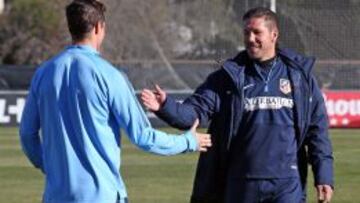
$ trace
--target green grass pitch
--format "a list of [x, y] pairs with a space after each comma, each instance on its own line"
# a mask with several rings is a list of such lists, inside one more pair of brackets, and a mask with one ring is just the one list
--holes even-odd
[[[172, 157], [163, 157], [145, 153], [130, 144], [127, 139], [123, 139], [122, 166], [121, 171], [126, 183], [131, 203], [185, 203], [189, 202], [198, 153], [193, 154], [179, 155]], [[20, 146], [16, 128], [8, 128], [0, 127], [0, 203], [36, 203], [41, 201], [43, 186], [43, 178], [40, 172], [31, 166], [22, 152]], [[331, 137], [333, 142], [335, 162], [335, 174], [336, 186], [333, 202], [340, 203], [360, 202], [360, 130], [350, 130], [341, 129], [337, 130], [331, 130]], [[315, 194], [312, 185], [312, 176], [309, 176], [309, 195], [308, 202], [315, 202]], [[167, 131], [173, 131], [170, 129], [164, 129]]]

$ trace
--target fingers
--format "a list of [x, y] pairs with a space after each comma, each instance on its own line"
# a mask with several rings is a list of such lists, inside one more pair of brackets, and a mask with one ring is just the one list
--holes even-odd
[[156, 111], [153, 107], [153, 106], [151, 102], [143, 101], [143, 105], [149, 110], [152, 111]]
[[321, 203], [329, 203], [331, 200], [333, 193], [333, 188], [332, 190], [331, 186], [327, 185], [320, 185], [316, 186], [318, 197], [318, 202]]
[[317, 194], [318, 198], [317, 196], [318, 202], [323, 202], [325, 199], [323, 191], [323, 187], [324, 186], [321, 185], [317, 186]]
[[326, 185], [324, 187], [325, 196], [324, 194], [325, 198], [325, 202], [328, 202], [329, 203], [331, 200], [333, 193], [333, 189], [330, 187], [332, 186]]
[[151, 102], [155, 97], [152, 92], [146, 89], [144, 89], [141, 93], [140, 97], [142, 101], [145, 106]]
[[161, 89], [163, 88], [159, 88], [161, 87], [157, 84], [156, 83], [155, 88], [156, 92], [160, 94], [163, 93], [165, 92]]
[[208, 148], [212, 146], [211, 138], [211, 134], [201, 133], [196, 132], [196, 130], [199, 125], [199, 119], [196, 119], [193, 124], [190, 130], [192, 131], [193, 135], [195, 135], [196, 139], [198, 143], [198, 150], [201, 152], [206, 152]]
[[203, 146], [207, 147], [211, 147], [212, 145], [211, 139], [211, 135], [209, 134], [197, 133], [202, 137], [200, 145], [201, 144]]
[[195, 132], [199, 124], [199, 119], [197, 118], [194, 122], [190, 130], [194, 132]]
[[147, 89], [143, 89], [143, 90], [140, 95], [141, 96], [141, 100], [144, 101], [148, 101], [152, 99], [155, 99], [155, 97], [154, 93]]
[[197, 135], [199, 138], [199, 151], [202, 152], [206, 152], [208, 148], [212, 146], [211, 137], [211, 135], [209, 134], [197, 133]]
[[160, 105], [157, 99], [156, 100], [156, 96], [152, 91], [147, 89], [143, 89], [140, 96], [141, 100], [145, 107], [152, 111], [158, 111], [160, 107]]
[[160, 86], [156, 84], [155, 87], [156, 94], [158, 95], [158, 98], [161, 102], [162, 104], [166, 99], [166, 92], [160, 88]]

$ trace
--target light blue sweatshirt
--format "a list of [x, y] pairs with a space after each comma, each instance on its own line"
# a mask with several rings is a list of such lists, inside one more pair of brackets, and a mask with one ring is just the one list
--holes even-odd
[[144, 150], [157, 154], [166, 155], [172, 155], [197, 150], [197, 141], [189, 130], [182, 136], [170, 135], [152, 128], [143, 110], [137, 100], [132, 87], [124, 75], [103, 59], [96, 50], [88, 46], [71, 45], [62, 52], [39, 67], [33, 78], [22, 117], [20, 128], [20, 138], [23, 150], [33, 165], [42, 170], [46, 178], [46, 184], [43, 198], [45, 203], [115, 203], [119, 194], [121, 202], [127, 198], [126, 188], [119, 172], [120, 162], [121, 140], [120, 129], [124, 129], [132, 143]]

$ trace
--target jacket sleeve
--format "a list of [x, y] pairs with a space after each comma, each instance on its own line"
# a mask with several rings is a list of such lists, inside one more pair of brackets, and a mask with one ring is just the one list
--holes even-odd
[[21, 119], [19, 131], [20, 137], [20, 141], [23, 151], [30, 161], [35, 167], [41, 169], [44, 173], [43, 162], [43, 154], [42, 145], [39, 133], [40, 127], [40, 120], [36, 97], [33, 86], [34, 84], [34, 80], [29, 91], [24, 109], [22, 113], [22, 117]]
[[211, 119], [214, 114], [218, 111], [219, 107], [219, 92], [218, 90], [221, 83], [216, 81], [218, 81], [217, 72], [215, 72], [208, 77], [203, 84], [200, 85], [192, 95], [185, 99], [183, 103], [176, 102], [175, 100], [168, 95], [166, 100], [164, 104], [159, 111], [155, 112], [156, 115], [163, 120], [173, 127], [181, 129], [189, 129], [197, 117], [201, 124], [207, 124]]
[[135, 96], [135, 92], [125, 76], [118, 73], [113, 75], [110, 86], [109, 101], [111, 110], [121, 128], [125, 130], [131, 142], [140, 148], [146, 151], [161, 155], [172, 155], [187, 152], [197, 151], [197, 142], [195, 136], [189, 131], [183, 134], [185, 136], [177, 136], [153, 129], [146, 115]]
[[329, 127], [328, 119], [324, 100], [321, 92], [313, 76], [312, 76], [311, 80], [312, 88], [312, 97], [310, 97], [310, 120], [309, 127], [306, 138], [306, 142], [308, 147], [308, 151], [309, 159], [314, 175], [315, 185], [322, 185], [324, 184], [334, 186], [333, 173], [333, 164], [332, 145], [330, 140], [328, 131]]

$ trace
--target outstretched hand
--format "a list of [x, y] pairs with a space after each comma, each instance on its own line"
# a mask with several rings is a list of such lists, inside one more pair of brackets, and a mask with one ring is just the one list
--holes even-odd
[[161, 89], [158, 85], [155, 85], [155, 90], [143, 89], [143, 91], [141, 93], [141, 98], [142, 102], [146, 108], [147, 108], [151, 111], [158, 111], [166, 100], [166, 92]]
[[197, 132], [196, 130], [199, 124], [199, 119], [196, 119], [192, 126], [190, 130], [195, 137], [197, 141], [198, 145], [198, 150], [201, 152], [206, 152], [208, 147], [211, 147], [212, 145], [211, 138], [210, 134], [202, 133]]

